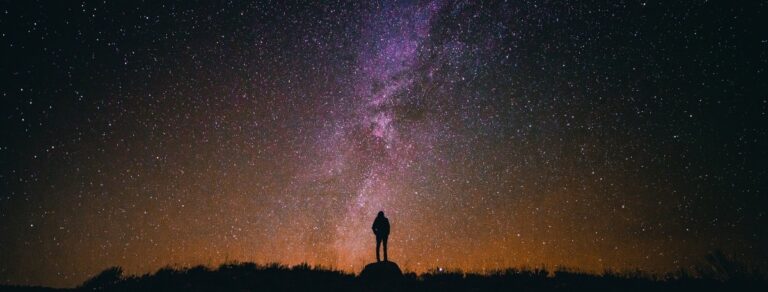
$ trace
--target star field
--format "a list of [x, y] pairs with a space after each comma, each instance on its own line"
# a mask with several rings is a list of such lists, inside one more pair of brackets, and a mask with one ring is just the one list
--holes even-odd
[[700, 264], [708, 252], [719, 249], [748, 264], [765, 265], [768, 254], [767, 209], [768, 105], [768, 30], [760, 21], [766, 11], [766, 3], [615, 1], [553, 2], [537, 1], [364, 1], [309, 3], [277, 1], [200, 3], [180, 2], [18, 1], [0, 4], [0, 95], [0, 283], [72, 287], [108, 266], [120, 265], [129, 273], [147, 273], [167, 265], [214, 265], [229, 261], [306, 263], [357, 272], [374, 258], [375, 241], [370, 226], [378, 210], [384, 210], [392, 225], [388, 255], [404, 269], [421, 273], [435, 267], [480, 271], [521, 266], [572, 267], [592, 272], [632, 268], [661, 274]]

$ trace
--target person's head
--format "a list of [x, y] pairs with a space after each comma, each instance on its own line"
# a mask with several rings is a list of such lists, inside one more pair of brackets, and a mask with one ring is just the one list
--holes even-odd
[[384, 217], [384, 212], [383, 211], [379, 211], [377, 217]]

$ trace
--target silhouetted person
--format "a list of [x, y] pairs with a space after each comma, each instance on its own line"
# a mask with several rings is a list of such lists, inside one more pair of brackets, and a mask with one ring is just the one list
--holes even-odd
[[390, 230], [390, 226], [389, 221], [384, 215], [383, 211], [380, 211], [374, 221], [372, 228], [374, 233], [376, 237], [376, 258], [378, 263], [380, 260], [379, 248], [380, 248], [382, 241], [383, 243], [384, 257], [384, 261], [387, 261], [387, 243], [388, 237]]

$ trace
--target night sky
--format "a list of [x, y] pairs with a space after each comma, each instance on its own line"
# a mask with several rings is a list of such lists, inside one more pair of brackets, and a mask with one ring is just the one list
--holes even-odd
[[375, 240], [370, 228], [377, 211], [384, 210], [392, 225], [389, 256], [405, 270], [421, 272], [438, 267], [480, 272], [507, 267], [567, 266], [597, 273], [609, 268], [664, 273], [701, 264], [708, 252], [719, 249], [745, 263], [765, 265], [768, 254], [768, 27], [764, 22], [768, 9], [765, 1], [417, 1], [352, 1], [348, 3], [307, 3], [218, 1], [165, 3], [158, 1], [1, 1], [0, 20], [0, 283], [73, 287], [108, 266], [119, 265], [131, 274], [152, 272], [163, 266], [217, 265], [229, 261], [321, 265], [355, 273], [375, 258]]

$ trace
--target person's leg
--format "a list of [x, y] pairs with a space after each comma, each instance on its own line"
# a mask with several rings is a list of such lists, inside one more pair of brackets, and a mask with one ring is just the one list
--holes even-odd
[[376, 259], [378, 263], [380, 260], [380, 255], [379, 251], [382, 239], [379, 237], [377, 237], [376, 240]]
[[384, 261], [388, 261], [387, 250], [387, 245], [388, 237], [384, 237], [383, 240], [384, 257]]

